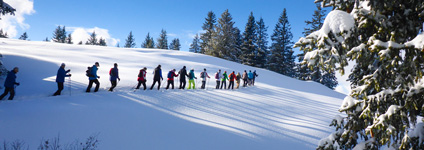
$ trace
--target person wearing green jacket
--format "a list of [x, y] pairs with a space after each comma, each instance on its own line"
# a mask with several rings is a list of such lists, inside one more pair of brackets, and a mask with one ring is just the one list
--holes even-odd
[[226, 71], [224, 71], [223, 76], [221, 80], [221, 90], [224, 86], [224, 89], [226, 89], [226, 81], [228, 80], [228, 76]]
[[[196, 89], [195, 88], [195, 84], [194, 79], [198, 79], [197, 78], [196, 76], [195, 78], [194, 69], [191, 69], [189, 73], [189, 85], [188, 89]], [[192, 87], [193, 84], [193, 88]]]

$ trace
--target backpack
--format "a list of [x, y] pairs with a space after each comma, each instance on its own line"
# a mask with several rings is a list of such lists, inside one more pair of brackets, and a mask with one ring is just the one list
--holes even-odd
[[215, 79], [219, 79], [219, 73], [216, 73], [215, 75]]
[[201, 74], [201, 78], [205, 78], [205, 72], [202, 72]]
[[230, 80], [233, 80], [234, 78], [234, 74], [230, 74]]
[[87, 77], [94, 77], [94, 75], [92, 73], [92, 67], [87, 67], [86, 74]]
[[173, 73], [171, 72], [173, 71], [169, 71], [168, 76], [168, 78], [172, 78]]
[[111, 76], [113, 76], [113, 70], [112, 72], [113, 68], [111, 68], [109, 74]]

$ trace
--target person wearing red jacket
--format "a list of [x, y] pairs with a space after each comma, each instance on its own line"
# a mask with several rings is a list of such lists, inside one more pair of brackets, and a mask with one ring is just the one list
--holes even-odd
[[136, 88], [137, 89], [139, 89], [141, 84], [143, 84], [144, 90], [146, 90], [146, 74], [147, 68], [145, 67], [142, 69], [141, 69], [138, 75], [138, 79], [136, 80], [138, 80], [138, 84]]
[[173, 70], [169, 71], [168, 76], [168, 83], [166, 89], [169, 89], [169, 85], [172, 85], [172, 89], [174, 89], [174, 77], [178, 77], [178, 74], [175, 74], [175, 70], [176, 71], [174, 68]]
[[229, 90], [231, 86], [231, 89], [234, 89], [234, 81], [236, 77], [234, 70], [229, 76], [229, 84], [228, 88]]

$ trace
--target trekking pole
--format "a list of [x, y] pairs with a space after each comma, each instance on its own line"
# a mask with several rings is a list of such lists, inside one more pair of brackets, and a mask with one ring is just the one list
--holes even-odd
[[72, 94], [72, 82], [71, 84], [72, 81], [70, 76], [69, 79], [69, 88], [70, 96], [72, 96], [71, 92]]

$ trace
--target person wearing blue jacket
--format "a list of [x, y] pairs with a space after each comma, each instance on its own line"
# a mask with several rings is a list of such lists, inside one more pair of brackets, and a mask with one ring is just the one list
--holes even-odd
[[156, 82], [158, 82], [158, 90], [160, 89], [161, 81], [162, 80], [163, 80], [161, 68], [161, 65], [158, 65], [157, 69], [156, 67], [154, 71], [154, 76], [153, 83], [150, 89], [151, 90], [152, 90]]
[[248, 77], [248, 81], [249, 85], [252, 85], [253, 80], [254, 76], [252, 72], [250, 71], [252, 70], [249, 70]]
[[66, 72], [65, 69], [65, 63], [62, 63], [60, 67], [57, 72], [56, 81], [58, 86], [58, 90], [55, 92], [53, 96], [56, 96], [61, 94], [61, 92], [64, 88], [65, 77], [69, 77], [72, 75], [70, 74], [66, 74], [70, 72], [70, 70], [69, 68]]
[[19, 69], [20, 68], [16, 67], [14, 69], [9, 72], [7, 76], [4, 84], [5, 88], [5, 89], [4, 93], [0, 96], [0, 100], [2, 100], [10, 91], [10, 95], [8, 100], [13, 100], [15, 93], [14, 89], [14, 85], [18, 85], [18, 86], [21, 84], [16, 82], [16, 74], [18, 73]]
[[95, 65], [92, 66], [89, 78], [89, 84], [86, 91], [87, 93], [90, 92], [91, 88], [93, 83], [97, 84], [96, 85], [94, 92], [97, 92], [99, 88], [100, 84], [98, 80], [98, 78], [99, 78], [101, 77], [97, 75], [97, 72], [99, 65], [98, 61], [97, 63], [96, 61]]
[[109, 90], [110, 91], [112, 92], [114, 88], [115, 88], [117, 84], [117, 80], [119, 80], [120, 81], [118, 69], [118, 64], [116, 63], [114, 63], [114, 68], [111, 68], [110, 73], [109, 71], [111, 84], [112, 85]]

